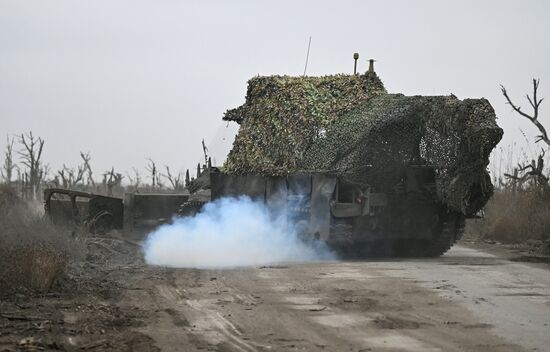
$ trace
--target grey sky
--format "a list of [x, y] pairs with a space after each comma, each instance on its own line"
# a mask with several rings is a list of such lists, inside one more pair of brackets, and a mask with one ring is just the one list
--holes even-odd
[[520, 127], [531, 137], [535, 134], [534, 128], [513, 114], [500, 95], [499, 83], [505, 84], [514, 98], [527, 108], [521, 95], [531, 90], [531, 77], [541, 78], [540, 95], [549, 98], [542, 106], [542, 120], [550, 127], [550, 51], [547, 37], [550, 32], [550, 1], [250, 1], [100, 0], [88, 1], [0, 0], [0, 147], [6, 143], [6, 136], [30, 130], [46, 139], [44, 159], [55, 170], [63, 164], [79, 164], [79, 151], [91, 151], [93, 168], [99, 172], [114, 166], [121, 171], [144, 167], [146, 156], [175, 169], [194, 168], [201, 155], [201, 138], [205, 139], [218, 162], [230, 147], [237, 125], [226, 127], [221, 118], [224, 110], [243, 104], [247, 80], [254, 75], [286, 74], [299, 75], [303, 70], [308, 37], [313, 36], [308, 74], [317, 75], [352, 72], [352, 52], [360, 52], [360, 71], [367, 70], [366, 58], [377, 58], [376, 70], [390, 92], [431, 95], [455, 93], [459, 98], [486, 97], [491, 101], [505, 130], [504, 148], [515, 140], [523, 144]]

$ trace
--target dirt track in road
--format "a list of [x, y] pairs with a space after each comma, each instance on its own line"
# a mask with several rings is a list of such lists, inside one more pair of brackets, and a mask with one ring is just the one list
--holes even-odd
[[494, 351], [545, 350], [550, 343], [548, 335], [550, 319], [550, 271], [512, 262], [471, 249], [457, 247], [442, 259], [315, 263], [214, 271], [196, 271], [192, 280], [180, 270], [170, 270], [169, 280], [157, 286], [145, 296], [134, 297], [138, 302], [155, 299], [161, 312], [157, 323], [140, 330], [154, 339], [163, 350], [179, 350], [182, 344], [193, 345], [195, 349], [209, 349], [227, 351], [297, 350], [312, 351], [461, 351]]
[[[88, 285], [96, 285], [98, 280], [110, 287], [100, 294], [92, 289], [85, 295], [41, 297], [26, 302], [35, 308], [51, 314], [49, 329], [35, 329], [36, 322], [25, 323], [6, 317], [0, 327], [0, 347], [9, 350], [23, 337], [31, 336], [44, 345], [64, 350], [92, 350], [245, 351], [496, 351], [548, 350], [550, 344], [550, 272], [547, 265], [522, 264], [469, 248], [457, 246], [444, 257], [435, 259], [324, 262], [219, 270], [175, 269], [147, 267], [140, 262], [130, 264], [112, 260], [110, 269], [91, 279]], [[0, 307], [16, 318], [22, 314], [20, 302], [3, 302]]]

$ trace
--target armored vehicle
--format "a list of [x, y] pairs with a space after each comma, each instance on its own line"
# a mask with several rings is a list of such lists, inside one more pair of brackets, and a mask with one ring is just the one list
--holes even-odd
[[437, 256], [448, 250], [462, 235], [466, 218], [475, 217], [491, 196], [493, 189], [487, 169], [490, 153], [502, 137], [503, 131], [497, 125], [494, 110], [486, 99], [459, 99], [454, 96], [408, 96], [388, 93], [372, 67], [364, 75], [340, 75], [320, 77], [291, 77], [285, 76], [255, 77], [249, 81], [245, 104], [226, 113], [223, 119], [240, 123], [240, 129], [221, 172], [212, 172], [210, 179], [212, 198], [244, 194], [261, 199], [267, 203], [283, 200], [289, 210], [294, 208], [296, 221], [305, 237], [323, 240], [337, 248], [365, 252], [370, 255]]

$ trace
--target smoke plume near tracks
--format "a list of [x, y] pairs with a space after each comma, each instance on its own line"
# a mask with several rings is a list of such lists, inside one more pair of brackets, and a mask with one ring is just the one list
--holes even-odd
[[225, 198], [206, 204], [202, 211], [193, 217], [175, 218], [172, 224], [163, 225], [148, 235], [144, 247], [146, 263], [154, 265], [187, 268], [217, 268], [271, 264], [283, 262], [296, 262], [328, 260], [336, 259], [323, 243], [306, 243], [299, 238], [293, 226], [289, 224], [283, 211], [272, 211], [260, 202], [255, 202], [246, 196], [237, 198]]

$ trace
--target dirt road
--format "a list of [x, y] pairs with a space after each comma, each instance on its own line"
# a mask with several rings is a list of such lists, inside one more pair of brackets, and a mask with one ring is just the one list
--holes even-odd
[[[89, 295], [37, 297], [42, 312], [50, 311], [49, 329], [37, 330], [14, 319], [4, 319], [0, 336], [0, 350], [21, 347], [21, 338], [30, 337], [51, 349], [82, 350], [247, 351], [546, 351], [550, 349], [550, 268], [547, 264], [528, 264], [516, 262], [469, 248], [457, 246], [444, 257], [435, 259], [331, 262], [294, 264], [224, 270], [169, 269], [148, 267], [140, 263], [113, 262], [113, 268], [90, 280], [105, 280], [105, 291], [90, 288]], [[4, 303], [0, 308], [17, 317], [17, 304]]]

